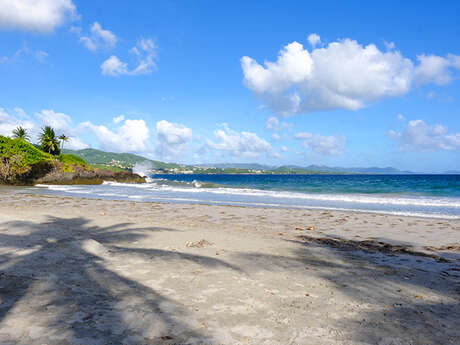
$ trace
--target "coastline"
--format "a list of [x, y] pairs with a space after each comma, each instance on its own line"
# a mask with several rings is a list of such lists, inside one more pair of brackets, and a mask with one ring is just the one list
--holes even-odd
[[460, 221], [399, 216], [361, 212], [182, 204], [106, 200], [17, 193], [4, 190], [0, 202], [0, 258], [2, 306], [0, 317], [0, 342], [27, 344], [41, 342], [52, 344], [82, 344], [92, 339], [93, 343], [198, 344], [363, 344], [367, 343], [422, 344], [453, 343], [460, 335], [456, 327], [460, 313]]

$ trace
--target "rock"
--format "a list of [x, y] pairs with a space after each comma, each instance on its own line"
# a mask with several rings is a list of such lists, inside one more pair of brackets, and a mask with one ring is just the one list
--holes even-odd
[[294, 229], [298, 231], [303, 231], [304, 229], [305, 228], [297, 227]]
[[316, 230], [315, 229], [315, 227], [314, 226], [311, 226], [307, 227], [307, 230], [312, 231]]

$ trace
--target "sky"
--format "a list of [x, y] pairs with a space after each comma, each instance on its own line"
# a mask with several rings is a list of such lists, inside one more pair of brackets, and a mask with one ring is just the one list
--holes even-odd
[[392, 167], [421, 172], [440, 172], [460, 168], [460, 1], [390, 1], [365, 3], [361, 1], [156, 1], [0, 0], [0, 135], [9, 135], [18, 125], [28, 129], [34, 142], [43, 126], [49, 125], [71, 138], [66, 147], [76, 149], [91, 147], [114, 152], [130, 152], [158, 160], [185, 163], [255, 162], [277, 166], [291, 164], [306, 166], [312, 164], [347, 167]]

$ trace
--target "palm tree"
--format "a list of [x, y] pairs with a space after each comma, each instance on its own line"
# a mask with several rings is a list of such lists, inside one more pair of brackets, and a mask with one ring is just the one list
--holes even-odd
[[63, 134], [59, 136], [58, 139], [61, 140], [61, 150], [63, 150], [64, 144], [66, 142], [69, 140], [69, 136], [68, 138], [65, 134]]
[[19, 138], [26, 141], [30, 140], [30, 137], [28, 133], [27, 129], [24, 128], [20, 126], [17, 127], [17, 128], [13, 130], [13, 138]]
[[40, 141], [41, 149], [44, 151], [54, 155], [58, 155], [60, 154], [59, 143], [58, 139], [56, 136], [54, 129], [49, 126], [45, 126], [47, 127], [42, 128], [42, 131], [40, 135]]

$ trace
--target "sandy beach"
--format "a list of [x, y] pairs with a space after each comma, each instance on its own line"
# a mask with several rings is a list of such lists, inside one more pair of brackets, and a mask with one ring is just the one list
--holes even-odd
[[144, 203], [19, 194], [13, 189], [1, 189], [0, 205], [0, 344], [294, 344], [460, 344], [460, 221], [335, 211], [255, 208], [178, 204]]

